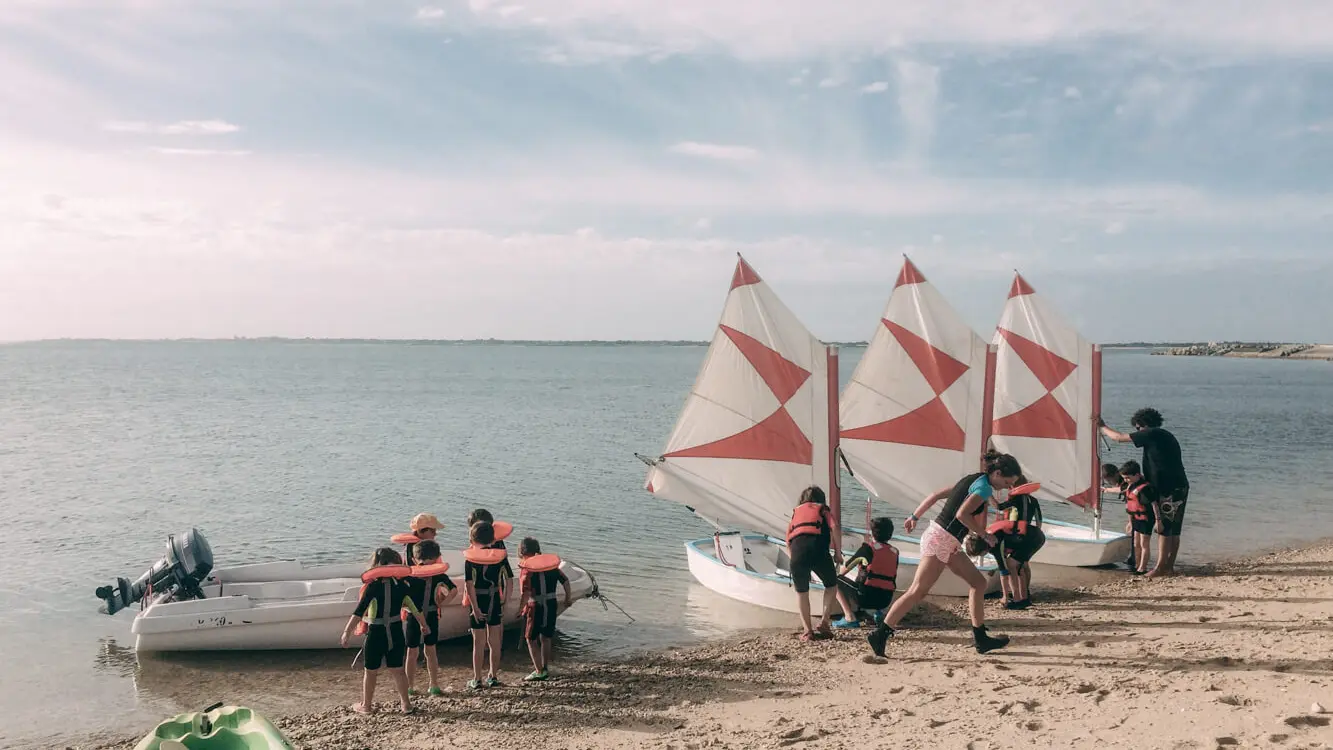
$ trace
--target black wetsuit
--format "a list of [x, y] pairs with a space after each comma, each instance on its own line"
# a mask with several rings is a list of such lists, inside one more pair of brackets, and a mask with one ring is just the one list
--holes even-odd
[[406, 644], [408, 648], [420, 648], [423, 644], [428, 646], [437, 644], [439, 636], [439, 610], [436, 604], [434, 594], [438, 586], [444, 586], [452, 592], [456, 587], [447, 574], [443, 574], [429, 578], [413, 578], [407, 579], [409, 595], [425, 617], [427, 625], [425, 633], [414, 617], [406, 623]]
[[1159, 496], [1161, 505], [1162, 536], [1172, 537], [1180, 535], [1183, 524], [1183, 516], [1190, 489], [1189, 481], [1183, 466], [1180, 446], [1173, 434], [1161, 427], [1138, 430], [1130, 435], [1133, 445], [1143, 449], [1142, 464], [1143, 475]]
[[[407, 584], [401, 579], [385, 578], [373, 581], [366, 585], [353, 614], [366, 620], [368, 629], [364, 646], [365, 669], [374, 671], [384, 666], [390, 668], [400, 668], [404, 666], [406, 646], [400, 611], [411, 601]], [[373, 602], [374, 606], [373, 616], [368, 616]]]
[[987, 511], [987, 500], [991, 497], [990, 486], [985, 474], [978, 472], [966, 476], [959, 480], [951, 491], [935, 520], [936, 523], [961, 542], [970, 530], [956, 516], [968, 497], [972, 494], [979, 479], [986, 481], [986, 487], [980, 493], [982, 500], [971, 515], [975, 516], [983, 514]]
[[859, 609], [864, 610], [876, 610], [885, 609], [890, 605], [895, 591], [866, 585], [869, 566], [875, 555], [873, 547], [867, 543], [863, 543], [848, 562], [848, 566], [861, 565], [855, 584], [844, 577], [839, 577], [839, 586], [845, 593], [854, 595]]
[[482, 613], [482, 619], [477, 619], [470, 608], [469, 612], [470, 628], [474, 630], [483, 629], [489, 626], [497, 626], [502, 623], [503, 609], [500, 587], [503, 581], [508, 581], [510, 567], [507, 559], [501, 562], [487, 565], [470, 561], [465, 562], [465, 580], [473, 584], [476, 594], [476, 609]]
[[1040, 527], [1043, 518], [1038, 500], [1030, 495], [1010, 496], [1006, 501], [996, 506], [1002, 512], [1012, 508], [1018, 510], [1018, 520], [1027, 522], [1027, 529], [1025, 533], [996, 533], [998, 543], [993, 551], [993, 555], [1002, 574], [1008, 573], [1004, 557], [1008, 556], [1018, 563], [1027, 563], [1044, 544], [1046, 539]]
[[525, 592], [528, 599], [532, 601], [526, 619], [526, 639], [535, 640], [541, 637], [554, 638], [562, 585], [568, 583], [568, 578], [560, 569], [548, 571], [523, 573]]

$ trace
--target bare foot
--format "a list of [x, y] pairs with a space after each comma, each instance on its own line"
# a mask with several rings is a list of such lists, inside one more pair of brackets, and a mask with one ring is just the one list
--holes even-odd
[[363, 704], [358, 702], [350, 707], [354, 712], [362, 714], [370, 714], [374, 712], [374, 706], [368, 707]]
[[408, 715], [412, 714], [416, 711], [413, 706], [409, 704], [404, 704], [400, 706], [401, 714]]

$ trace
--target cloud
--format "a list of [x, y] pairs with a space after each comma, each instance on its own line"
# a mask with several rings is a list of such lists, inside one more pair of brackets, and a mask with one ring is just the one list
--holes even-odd
[[825, 89], [832, 88], [836, 88], [842, 86], [842, 81], [834, 77], [826, 77], [819, 82], [818, 86]]
[[[807, 0], [771, 0], [761, 3], [717, 3], [710, 0], [677, 0], [669, 4], [649, 0], [564, 0], [543, 8], [543, 31], [559, 42], [618, 41], [643, 52], [704, 53], [721, 49], [746, 58], [801, 58], [831, 53], [876, 53], [916, 45], [958, 44], [985, 47], [1025, 47], [1068, 44], [1100, 39], [1219, 53], [1232, 56], [1333, 54], [1333, 24], [1329, 24], [1324, 0], [1288, 0], [1270, 10], [1263, 24], [1255, 24], [1248, 5], [1219, 5], [1213, 0], [1127, 0], [1118, 4], [1097, 0], [1009, 0], [999, 13], [993, 4], [974, 0], [940, 0], [936, 2], [885, 3], [878, 0], [848, 0], [834, 13]], [[472, 5], [477, 22], [504, 26], [522, 23], [491, 3]]]
[[420, 21], [438, 21], [444, 19], [446, 15], [445, 9], [439, 7], [429, 6], [423, 6], [416, 11], [415, 18]]
[[1124, 233], [1127, 227], [1126, 222], [1117, 220], [1107, 224], [1104, 229], [1105, 234], [1110, 235], [1119, 235]]
[[701, 217], [694, 224], [695, 230], [704, 231], [711, 229], [712, 225], [711, 219], [707, 217]]
[[788, 79], [788, 84], [795, 86], [799, 86], [804, 84], [810, 73], [810, 68], [805, 68]]
[[910, 163], [922, 161], [928, 154], [934, 138], [936, 106], [939, 94], [939, 68], [909, 59], [899, 59], [895, 66], [898, 79], [898, 104], [906, 133], [904, 159]]
[[240, 131], [240, 126], [221, 120], [186, 120], [167, 124], [156, 124], [140, 121], [110, 121], [103, 124], [102, 129], [109, 132], [131, 134], [176, 135], [221, 135], [234, 133]]
[[683, 142], [673, 145], [670, 149], [673, 153], [723, 161], [744, 161], [757, 159], [760, 154], [756, 149], [746, 146], [691, 142]]
[[1065, 98], [1072, 99], [1078, 99], [1082, 97], [1080, 89], [1074, 86], [1069, 86], [1065, 88], [1064, 93]]
[[887, 92], [889, 88], [889, 85], [887, 81], [877, 81], [861, 87], [860, 92], [870, 94], [875, 94]]
[[246, 150], [227, 150], [205, 149], [161, 147], [156, 147], [149, 150], [155, 153], [163, 155], [196, 156], [244, 156], [249, 155], [253, 152]]

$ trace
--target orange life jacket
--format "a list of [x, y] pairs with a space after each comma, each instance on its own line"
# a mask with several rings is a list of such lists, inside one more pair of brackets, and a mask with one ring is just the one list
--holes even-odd
[[995, 534], [1008, 534], [1018, 536], [1022, 536], [1026, 534], [1028, 530], [1028, 522], [1023, 520], [1015, 520], [1005, 519], [990, 524], [987, 528], [988, 533]]
[[501, 521], [497, 521], [492, 524], [495, 542], [499, 542], [509, 537], [513, 531], [513, 525], [507, 522]]
[[[464, 558], [469, 562], [487, 566], [500, 564], [507, 559], [507, 550], [495, 548], [484, 548], [473, 545], [464, 551]], [[491, 594], [492, 588], [489, 584], [484, 586], [475, 586], [476, 592], [480, 598]], [[463, 598], [463, 607], [470, 606], [470, 601], [465, 591]]]
[[520, 568], [525, 571], [534, 572], [546, 572], [558, 569], [561, 563], [561, 559], [556, 554], [541, 554], [528, 557], [520, 560]]
[[899, 551], [892, 546], [876, 542], [871, 545], [874, 554], [866, 568], [865, 585], [871, 587], [889, 591], [896, 591], [896, 577], [899, 566]]
[[1149, 507], [1143, 503], [1140, 497], [1142, 491], [1150, 485], [1145, 481], [1141, 481], [1125, 491], [1126, 510], [1133, 520], [1140, 521], [1145, 521], [1149, 520]]
[[808, 502], [797, 506], [793, 513], [787, 532], [787, 541], [789, 546], [798, 536], [809, 535], [819, 535], [830, 528], [828, 507], [821, 503]]
[[520, 560], [520, 568], [526, 579], [526, 604], [530, 606], [544, 606], [557, 601], [558, 596], [554, 588], [547, 590], [546, 583], [546, 577], [539, 574], [543, 573], [558, 570], [562, 560], [555, 554], [539, 554]]
[[[365, 571], [360, 578], [363, 582], [358, 595], [358, 600], [363, 596], [368, 586], [375, 581], [393, 579], [397, 579], [409, 577], [428, 578], [446, 574], [450, 566], [446, 561], [423, 566], [392, 565], [378, 566]], [[368, 631], [368, 623], [364, 619], [355, 627], [355, 635], [365, 635]], [[383, 618], [376, 616], [377, 624]], [[398, 618], [394, 618], [390, 622], [397, 622]], [[388, 597], [386, 589], [386, 607]]]

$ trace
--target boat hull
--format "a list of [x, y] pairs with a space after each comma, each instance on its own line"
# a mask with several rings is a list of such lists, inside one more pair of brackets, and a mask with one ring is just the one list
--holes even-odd
[[[361, 594], [360, 565], [303, 566], [298, 562], [279, 562], [220, 569], [203, 585], [204, 599], [152, 604], [136, 616], [132, 627], [138, 652], [258, 650], [306, 650], [341, 649], [340, 638]], [[461, 594], [440, 610], [440, 640], [447, 640], [468, 635], [468, 610], [461, 605]], [[596, 594], [596, 581], [587, 571], [565, 560], [560, 567], [570, 581], [573, 602]], [[504, 607], [503, 624], [507, 628], [519, 625], [521, 604], [514, 590]], [[463, 571], [461, 553], [446, 554], [445, 560], [451, 563], [451, 571]], [[360, 648], [364, 639], [354, 635], [347, 647]], [[455, 584], [461, 588], [462, 576], [452, 576]]]
[[[1037, 564], [1070, 567], [1099, 567], [1122, 562], [1127, 558], [1132, 548], [1132, 538], [1123, 534], [1104, 530], [1095, 535], [1091, 527], [1048, 519], [1043, 521], [1042, 528], [1046, 536], [1046, 542], [1033, 558], [1032, 562]], [[905, 554], [919, 555], [919, 539], [896, 535], [892, 542]]]
[[[744, 565], [733, 565], [719, 559], [713, 538], [695, 540], [685, 543], [689, 571], [701, 585], [727, 597], [765, 608], [799, 614], [798, 602], [787, 568], [789, 564], [785, 542], [760, 534], [741, 535], [745, 546]], [[969, 594], [969, 588], [963, 580], [946, 570], [932, 589], [932, 595], [961, 597]], [[911, 584], [917, 569], [918, 557], [902, 553], [897, 580], [898, 591], [905, 591]], [[981, 568], [988, 581], [988, 591], [999, 591], [999, 577], [993, 564]], [[816, 576], [810, 583], [811, 597], [819, 596], [825, 589]]]

